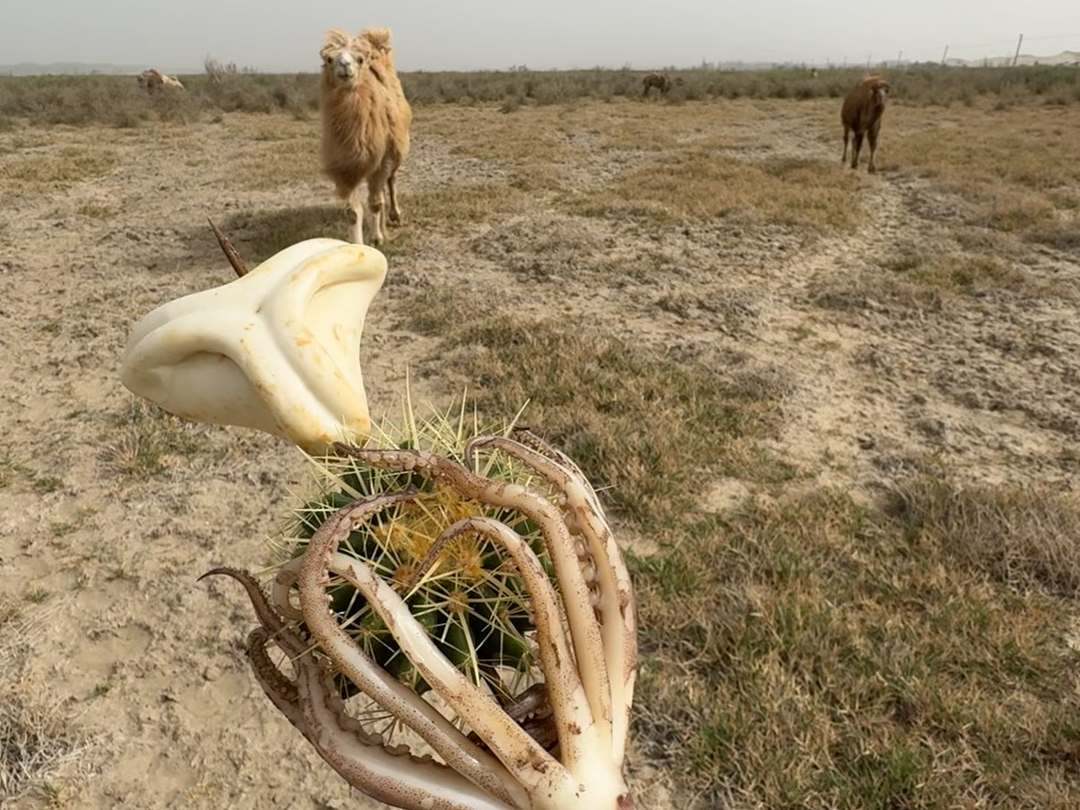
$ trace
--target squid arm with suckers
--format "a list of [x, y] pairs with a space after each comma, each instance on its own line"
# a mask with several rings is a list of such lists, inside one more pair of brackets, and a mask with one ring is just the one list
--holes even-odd
[[[426, 443], [415, 428], [405, 442], [375, 447], [360, 360], [360, 342], [367, 314], [387, 275], [387, 258], [374, 248], [320, 237], [293, 244], [250, 270], [214, 222], [210, 225], [238, 277], [226, 284], [179, 298], [153, 310], [134, 325], [121, 362], [121, 381], [133, 393], [186, 420], [251, 428], [285, 438], [319, 464], [345, 466], [336, 491], [299, 515], [300, 540], [267, 587], [245, 569], [222, 566], [205, 573], [230, 576], [244, 587], [258, 620], [245, 645], [254, 674], [270, 700], [352, 788], [405, 810], [630, 810], [634, 803], [624, 773], [636, 668], [636, 613], [630, 578], [596, 492], [574, 461], [526, 428], [508, 428]], [[382, 728], [345, 710], [348, 698], [360, 695], [392, 722]], [[421, 755], [390, 737], [392, 728], [408, 728], [431, 752]], [[270, 653], [270, 641], [291, 661], [284, 670]]]

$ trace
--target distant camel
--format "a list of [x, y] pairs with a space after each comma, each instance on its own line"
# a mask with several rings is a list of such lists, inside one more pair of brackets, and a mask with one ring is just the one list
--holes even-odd
[[144, 71], [137, 76], [137, 81], [140, 87], [152, 95], [165, 87], [171, 87], [183, 90], [184, 86], [177, 78], [161, 73], [155, 69], [149, 69]]
[[654, 87], [658, 89], [662, 95], [666, 95], [672, 86], [672, 81], [666, 74], [656, 73], [650, 73], [643, 77], [643, 97], [647, 97], [650, 89]]
[[[386, 241], [386, 223], [397, 225], [403, 222], [396, 191], [397, 173], [409, 154], [412, 113], [395, 70], [389, 28], [365, 28], [355, 38], [341, 28], [327, 31], [320, 53], [323, 65], [320, 98], [322, 117], [322, 161], [324, 173], [332, 180], [339, 196], [347, 202], [351, 223], [348, 241], [364, 245], [365, 218], [371, 246], [378, 247]], [[367, 212], [363, 211], [359, 187], [366, 182], [368, 194]], [[389, 196], [389, 212], [384, 203]]]
[[868, 137], [870, 152], [868, 168], [869, 173], [876, 173], [875, 156], [882, 119], [890, 86], [882, 76], [873, 75], [865, 78], [846, 95], [842, 106], [841, 117], [844, 133], [844, 149], [842, 157], [842, 165], [847, 159], [849, 136], [853, 134], [853, 145], [851, 161], [851, 168], [856, 170], [864, 136]]

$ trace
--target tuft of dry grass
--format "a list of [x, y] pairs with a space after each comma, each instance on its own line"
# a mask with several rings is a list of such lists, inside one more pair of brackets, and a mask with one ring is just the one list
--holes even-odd
[[1027, 229], [1024, 234], [1025, 240], [1044, 245], [1064, 251], [1080, 252], [1080, 220], [1074, 217], [1069, 219], [1060, 218], [1052, 222], [1037, 224]]
[[923, 109], [901, 108], [889, 114], [895, 121], [895, 134], [889, 133], [888, 161], [908, 172], [931, 180], [937, 186], [968, 201], [967, 224], [1038, 239], [1041, 233], [1052, 240], [1067, 229], [1078, 204], [1076, 191], [1080, 184], [1080, 144], [1073, 134], [1080, 123], [1080, 109], [1074, 107], [1062, 108], [1011, 109], [1000, 111], [976, 108], [945, 116]]
[[1037, 277], [1019, 263], [1008, 258], [979, 252], [959, 251], [928, 251], [914, 245], [900, 245], [895, 252], [881, 262], [881, 267], [892, 274], [893, 278], [879, 280], [883, 298], [897, 299], [906, 283], [916, 288], [920, 286], [952, 295], [980, 295], [997, 289], [1032, 297], [1044, 297], [1052, 295], [1074, 298], [1077, 292], [1067, 283]]
[[260, 139], [243, 153], [243, 157], [231, 166], [230, 187], [252, 190], [278, 189], [284, 185], [306, 183], [324, 187], [332, 194], [332, 184], [323, 176], [319, 158], [318, 129], [313, 129], [309, 132], [287, 137], [283, 135], [273, 139]]
[[407, 218], [421, 230], [440, 227], [453, 229], [458, 222], [477, 223], [525, 211], [533, 205], [529, 195], [520, 190], [507, 185], [487, 184], [474, 186], [460, 186], [423, 191], [402, 198], [401, 204]]
[[0, 807], [32, 793], [39, 793], [47, 796], [58, 791], [51, 781], [65, 771], [76, 770], [87, 760], [93, 736], [76, 722], [70, 702], [59, 701], [31, 677], [28, 665], [32, 621], [22, 618], [22, 610], [8, 597], [0, 595]]
[[707, 145], [694, 144], [666, 152], [661, 161], [625, 170], [610, 186], [568, 197], [566, 205], [572, 212], [590, 216], [610, 217], [615, 216], [644, 217], [649, 219], [702, 221], [723, 218], [808, 227], [826, 227], [849, 231], [858, 223], [861, 209], [857, 192], [858, 178], [835, 163], [810, 159], [769, 158], [758, 161], [744, 160], [720, 153]]
[[[511, 117], [487, 107], [462, 109], [444, 108], [436, 115], [428, 115], [418, 121], [418, 128], [425, 138], [435, 138], [448, 145], [451, 155], [475, 161], [482, 161], [486, 172], [493, 167], [506, 176], [508, 185], [517, 190], [533, 193], [563, 189], [565, 185], [565, 174], [583, 157], [583, 153], [571, 145], [567, 136], [567, 131], [576, 131], [587, 120], [575, 111], [555, 107], [526, 108]], [[467, 179], [472, 172], [472, 166], [460, 170]]]
[[30, 690], [13, 684], [0, 684], [0, 806], [8, 801], [14, 801], [33, 791], [46, 793], [53, 789], [49, 783], [63, 768], [83, 757], [89, 744], [89, 739], [85, 733], [72, 726], [69, 712], [44, 699]]
[[650, 528], [669, 527], [681, 512], [694, 506], [709, 475], [738, 475], [746, 480], [775, 481], [791, 477], [791, 469], [753, 444], [754, 438], [771, 434], [789, 384], [773, 370], [751, 365], [744, 357], [681, 358], [658, 348], [632, 344], [567, 320], [532, 320], [507, 314], [487, 316], [481, 324], [466, 314], [488, 308], [448, 287], [432, 286], [412, 296], [405, 307], [408, 325], [416, 331], [438, 334], [443, 338], [435, 351], [446, 368], [453, 368], [454, 381], [468, 386], [481, 414], [492, 418], [514, 412], [528, 401], [523, 420], [573, 457], [598, 487], [619, 486], [608, 494], [617, 512]]
[[207, 449], [207, 426], [181, 419], [141, 400], [132, 399], [128, 408], [114, 418], [112, 428], [101, 440], [100, 461], [111, 474], [124, 478], [138, 479], [160, 474], [169, 469], [178, 457], [189, 460]]
[[117, 166], [117, 156], [112, 150], [91, 146], [66, 146], [54, 152], [27, 154], [16, 153], [0, 159], [0, 179], [33, 184], [65, 185], [106, 175]]
[[938, 478], [924, 478], [902, 484], [893, 494], [886, 509], [902, 524], [905, 534], [938, 554], [980, 575], [985, 575], [1019, 593], [1040, 591], [1067, 598], [1080, 598], [1080, 500], [1074, 495], [1031, 487], [975, 485], [963, 487]]
[[857, 274], [812, 281], [807, 290], [809, 300], [816, 306], [841, 313], [856, 313], [861, 311], [878, 309], [886, 302], [896, 308], [916, 312], [938, 312], [942, 310], [944, 301], [940, 287], [917, 283], [898, 277], [875, 275]]

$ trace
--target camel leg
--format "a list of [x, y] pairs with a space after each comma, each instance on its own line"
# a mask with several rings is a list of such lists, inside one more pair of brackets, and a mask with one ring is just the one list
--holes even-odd
[[400, 226], [403, 222], [403, 216], [397, 200], [396, 185], [396, 168], [387, 179], [387, 191], [389, 206], [388, 217], [389, 223], [396, 226]]
[[844, 147], [841, 162], [842, 165], [846, 164], [847, 158], [850, 134], [850, 129], [845, 125], [843, 135], [843, 141]]
[[387, 174], [380, 172], [368, 179], [368, 203], [367, 210], [369, 227], [371, 231], [370, 244], [375, 247], [381, 246], [386, 240], [385, 226], [386, 222], [385, 199], [385, 190], [387, 183]]
[[873, 126], [868, 130], [869, 154], [869, 162], [868, 169], [869, 173], [876, 173], [875, 156], [877, 145], [880, 126], [880, 121]]
[[351, 193], [347, 199], [347, 214], [350, 224], [348, 239], [350, 243], [363, 245], [363, 221], [364, 215], [361, 198], [358, 188]]
[[856, 130], [853, 137], [853, 145], [851, 163], [851, 168], [856, 170], [862, 145], [864, 134], [862, 131]]

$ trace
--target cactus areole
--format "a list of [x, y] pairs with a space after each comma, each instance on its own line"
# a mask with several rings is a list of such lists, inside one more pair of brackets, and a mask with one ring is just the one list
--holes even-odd
[[[595, 491], [573, 460], [525, 428], [465, 430], [465, 420], [416, 420], [410, 410], [400, 435], [375, 442], [359, 362], [359, 343], [367, 311], [386, 274], [386, 259], [374, 249], [328, 239], [310, 239], [285, 249], [250, 271], [215, 227], [238, 278], [225, 286], [180, 298], [153, 311], [135, 325], [124, 355], [120, 378], [130, 390], [175, 414], [199, 421], [253, 428], [287, 438], [312, 457], [323, 478], [319, 493], [296, 510], [290, 525], [293, 552], [265, 586], [246, 570], [222, 566], [206, 573], [231, 576], [246, 589], [258, 621], [245, 645], [254, 674], [270, 700], [350, 786], [380, 801], [409, 810], [630, 810], [634, 804], [623, 774], [636, 669], [636, 616], [630, 578]], [[425, 744], [422, 756], [392, 737], [404, 728]], [[271, 654], [271, 642], [289, 659], [287, 667]]]

